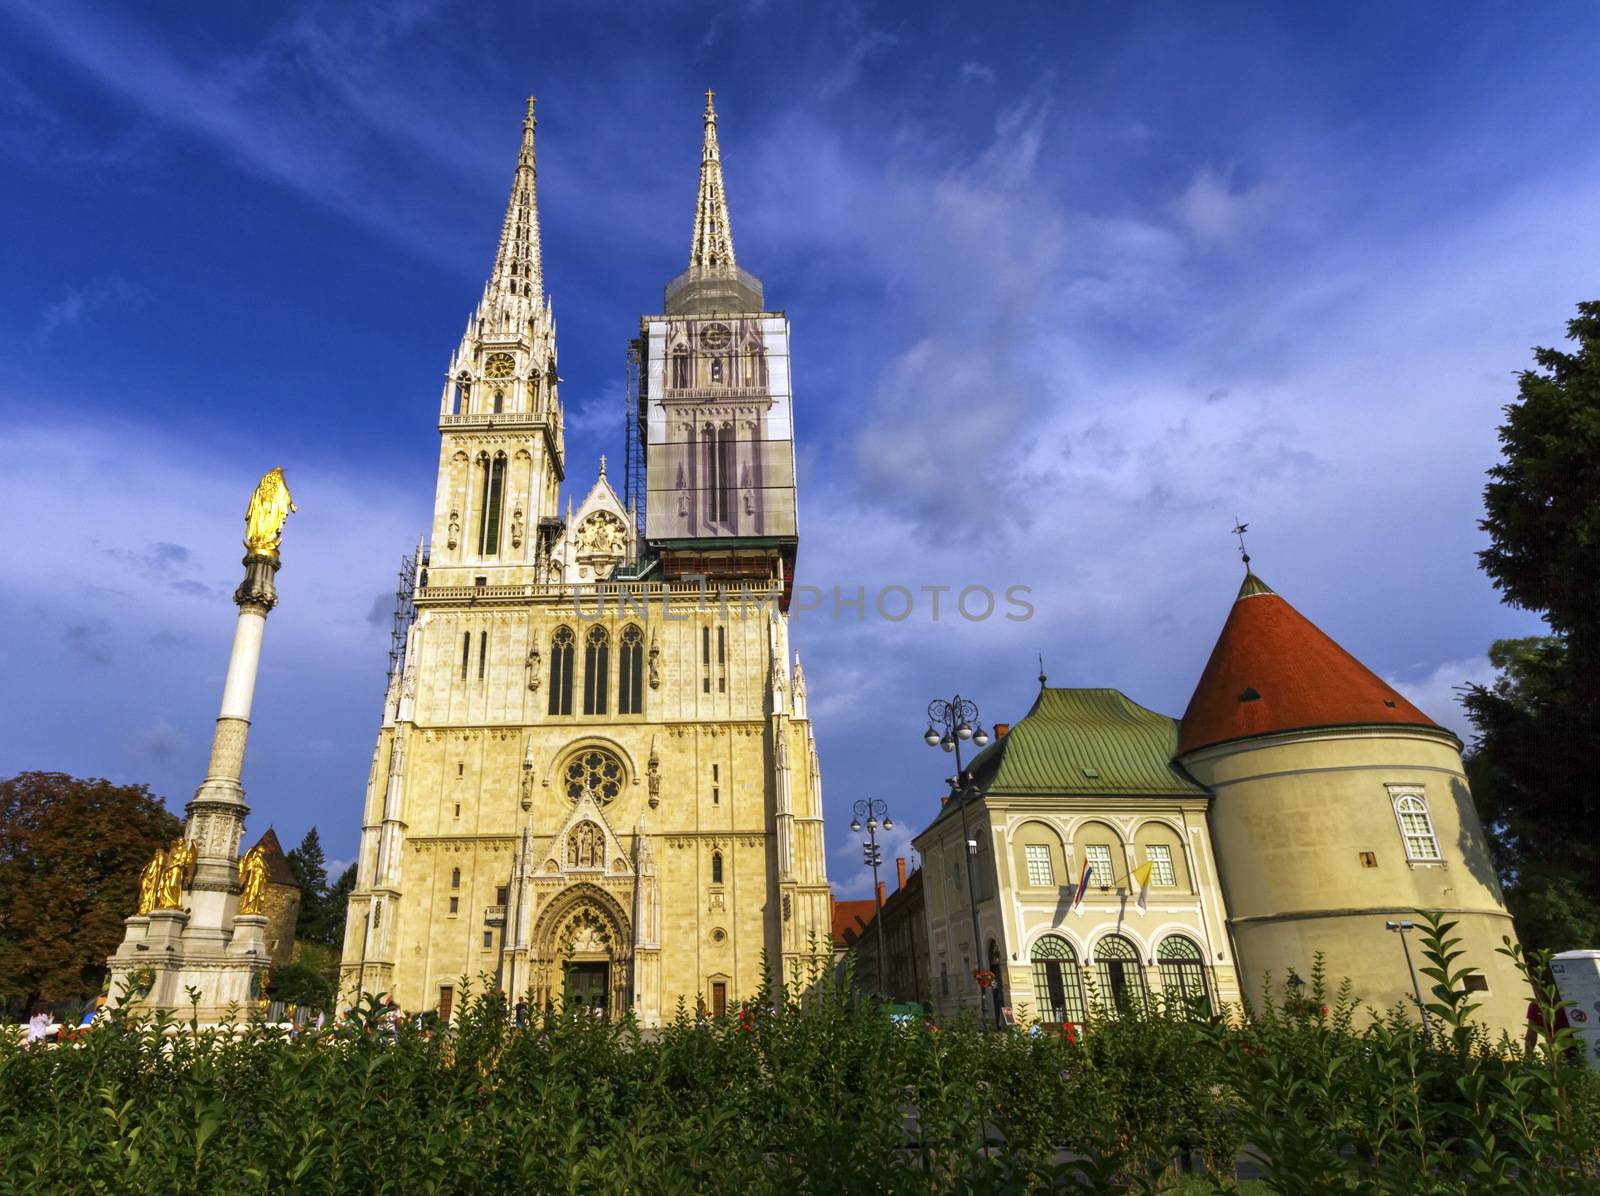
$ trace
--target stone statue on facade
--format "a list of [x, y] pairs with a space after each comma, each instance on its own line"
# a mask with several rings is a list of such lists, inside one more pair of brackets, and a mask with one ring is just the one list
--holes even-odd
[[281, 532], [288, 515], [296, 511], [281, 467], [275, 467], [261, 478], [248, 506], [245, 518], [246, 532], [243, 543], [252, 554], [260, 554], [276, 558], [281, 540]]

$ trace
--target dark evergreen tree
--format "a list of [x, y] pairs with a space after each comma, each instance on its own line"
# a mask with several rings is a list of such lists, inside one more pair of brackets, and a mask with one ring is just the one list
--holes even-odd
[[285, 859], [301, 890], [301, 897], [295, 937], [321, 942], [325, 940], [327, 917], [328, 885], [325, 856], [317, 828], [312, 825], [296, 848], [286, 853]]
[[1528, 945], [1560, 949], [1594, 946], [1600, 926], [1600, 840], [1587, 831], [1600, 811], [1600, 795], [1588, 778], [1600, 751], [1600, 302], [1585, 302], [1567, 328], [1577, 350], [1535, 349], [1536, 368], [1519, 374], [1519, 399], [1507, 407], [1500, 435], [1504, 459], [1489, 471], [1482, 528], [1491, 538], [1479, 561], [1509, 604], [1540, 613], [1551, 628], [1548, 636], [1497, 642], [1489, 654], [1500, 675], [1492, 686], [1470, 686], [1463, 702], [1478, 734], [1469, 761], [1474, 793], [1506, 884], [1508, 901]]

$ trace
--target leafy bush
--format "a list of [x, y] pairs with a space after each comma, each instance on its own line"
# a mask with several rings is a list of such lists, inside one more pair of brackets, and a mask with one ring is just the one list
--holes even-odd
[[1358, 1031], [1349, 994], [1330, 993], [1320, 970], [1259, 1008], [1198, 1019], [1191, 1010], [1153, 1010], [1095, 1019], [1070, 1039], [1049, 1026], [986, 1034], [973, 1022], [895, 1024], [884, 1008], [820, 981], [806, 991], [769, 992], [725, 1017], [698, 1024], [685, 1007], [659, 1032], [578, 1015], [546, 1015], [517, 1030], [499, 993], [466, 991], [455, 1025], [443, 1031], [389, 1025], [375, 996], [337, 1027], [291, 1040], [255, 1021], [227, 1029], [116, 1017], [64, 1049], [0, 1044], [0, 1188], [20, 1192], [592, 1192], [887, 1193], [1230, 1190], [1241, 1151], [1272, 1192], [1597, 1192], [1600, 1092], [1592, 1075], [1565, 1064], [1562, 1031], [1533, 1053], [1483, 1039], [1453, 982], [1449, 922], [1431, 921], [1425, 946], [1441, 992], [1426, 1035], [1402, 1017]]

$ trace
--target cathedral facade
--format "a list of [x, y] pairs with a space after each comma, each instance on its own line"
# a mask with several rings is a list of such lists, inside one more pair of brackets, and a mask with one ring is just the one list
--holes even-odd
[[655, 1025], [681, 1007], [717, 1012], [753, 995], [764, 981], [801, 982], [830, 943], [820, 780], [802, 670], [789, 645], [787, 608], [797, 544], [787, 318], [765, 309], [761, 281], [735, 263], [713, 102], [709, 92], [689, 268], [667, 285], [662, 314], [643, 317], [632, 355], [639, 373], [629, 404], [644, 511], [617, 495], [604, 460], [581, 502], [560, 504], [566, 464], [553, 312], [543, 286], [532, 100], [492, 274], [448, 367], [438, 415], [440, 450], [431, 534], [417, 556], [413, 620], [390, 684], [367, 787], [359, 858], [341, 965], [341, 1006], [361, 992], [388, 992], [403, 1008], [451, 1011], [465, 985], [494, 986], [539, 1008], [578, 1004]]

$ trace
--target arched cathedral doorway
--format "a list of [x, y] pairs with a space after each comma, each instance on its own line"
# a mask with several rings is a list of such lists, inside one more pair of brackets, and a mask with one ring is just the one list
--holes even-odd
[[530, 941], [535, 998], [542, 1007], [559, 1009], [581, 1007], [613, 1020], [627, 1013], [632, 985], [632, 928], [627, 913], [618, 899], [595, 883], [579, 882], [561, 890], [548, 902], [535, 923]]

